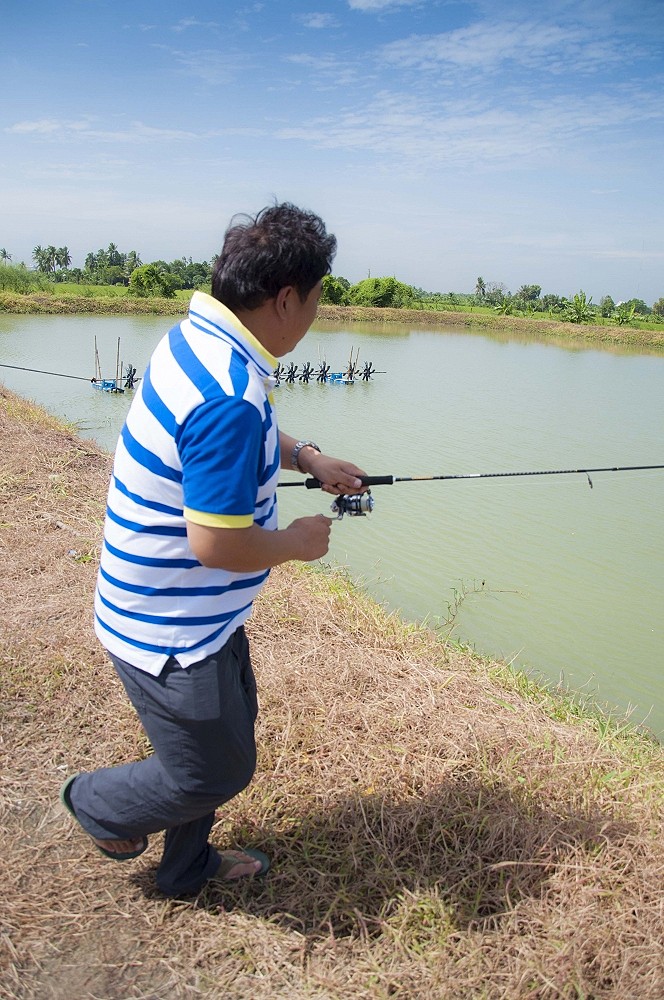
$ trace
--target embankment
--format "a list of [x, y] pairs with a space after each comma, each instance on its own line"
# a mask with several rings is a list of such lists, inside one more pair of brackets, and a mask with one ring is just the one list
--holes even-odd
[[[498, 315], [493, 313], [416, 310], [323, 305], [318, 309], [318, 318], [338, 323], [359, 322], [377, 324], [411, 324], [415, 326], [460, 327], [549, 340], [562, 344], [571, 343], [592, 344], [639, 349], [664, 349], [664, 329], [642, 329], [626, 326], [566, 323], [552, 318]], [[181, 316], [186, 314], [189, 301], [182, 299], [141, 298], [90, 296], [59, 296], [44, 293], [20, 294], [0, 292], [0, 313], [20, 314], [147, 315]]]
[[560, 1000], [570, 998], [659, 1000], [664, 993], [664, 843], [661, 836], [664, 795], [664, 750], [648, 739], [513, 675], [506, 665], [483, 660], [385, 612], [337, 575], [290, 566], [274, 572], [248, 626], [261, 699], [258, 769], [250, 788], [220, 811], [212, 835], [217, 845], [255, 845], [269, 853], [274, 867], [266, 880], [203, 891], [195, 900], [165, 901], [153, 889], [161, 837], [139, 859], [120, 865], [103, 859], [57, 803], [59, 784], [78, 770], [140, 758], [151, 751], [91, 630], [91, 606], [110, 458], [28, 403], [0, 388], [0, 432], [3, 440], [0, 597], [2, 700], [0, 823], [3, 832], [0, 996], [17, 1000], [82, 997], [131, 998], [232, 997], [236, 1000], [384, 1000], [388, 997], [417, 1000]]

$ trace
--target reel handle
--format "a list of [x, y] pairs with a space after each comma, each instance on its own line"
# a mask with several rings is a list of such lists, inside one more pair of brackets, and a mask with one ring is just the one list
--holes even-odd
[[[388, 475], [384, 476], [361, 476], [361, 481], [363, 486], [386, 485], [393, 485], [395, 480], [393, 475]], [[304, 486], [308, 489], [317, 489], [322, 487], [322, 482], [316, 478], [312, 478], [305, 479]]]

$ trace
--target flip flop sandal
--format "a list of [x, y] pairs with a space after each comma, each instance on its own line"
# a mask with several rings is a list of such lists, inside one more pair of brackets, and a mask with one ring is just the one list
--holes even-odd
[[[141, 855], [148, 848], [148, 839], [144, 836], [142, 845], [139, 849], [129, 852], [115, 852], [107, 849], [98, 844], [91, 838], [95, 847], [104, 855], [110, 859], [118, 861], [123, 861], [132, 859]], [[78, 819], [72, 805], [70, 796], [73, 783], [78, 775], [73, 775], [65, 781], [60, 790], [60, 801], [65, 808], [78, 823]]]
[[270, 860], [264, 853], [256, 849], [247, 848], [245, 849], [238, 849], [238, 853], [244, 854], [261, 863], [261, 868], [255, 872], [232, 879], [227, 878], [229, 872], [239, 864], [243, 863], [242, 859], [237, 857], [234, 852], [220, 852], [221, 858], [220, 866], [212, 877], [212, 880], [224, 881], [229, 883], [242, 880], [248, 878], [255, 878], [265, 876], [270, 868]]

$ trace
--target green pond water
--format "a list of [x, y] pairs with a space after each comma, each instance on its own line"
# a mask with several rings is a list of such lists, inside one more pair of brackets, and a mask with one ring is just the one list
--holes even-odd
[[[583, 475], [405, 483], [374, 488], [375, 510], [370, 516], [336, 521], [328, 562], [342, 566], [375, 597], [407, 618], [444, 626], [453, 615], [453, 636], [555, 683], [559, 681], [646, 725], [661, 738], [664, 734], [664, 471], [594, 474], [592, 490]], [[285, 363], [327, 360], [335, 370], [346, 366], [351, 349], [380, 370], [367, 385], [282, 384], [275, 390], [280, 426], [290, 433], [316, 440], [327, 452], [354, 460], [372, 475], [418, 476], [635, 465], [664, 463], [664, 356], [567, 347], [444, 329], [440, 329], [351, 324], [343, 328], [319, 322]], [[122, 359], [142, 370], [169, 321], [161, 317], [4, 317], [0, 317], [0, 362], [90, 378], [94, 373], [94, 341], [96, 336], [104, 376], [114, 375], [118, 337]], [[111, 451], [131, 398], [97, 392], [87, 382], [1, 367], [0, 378], [8, 388], [36, 401]], [[293, 487], [279, 491], [281, 523], [307, 513], [329, 512], [329, 496]]]

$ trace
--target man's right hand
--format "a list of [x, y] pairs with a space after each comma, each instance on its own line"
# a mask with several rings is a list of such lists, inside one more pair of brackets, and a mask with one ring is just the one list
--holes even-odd
[[291, 560], [312, 561], [324, 556], [328, 550], [332, 520], [322, 514], [295, 519], [287, 528], [280, 530], [266, 530], [255, 524], [246, 528], [220, 528], [187, 521], [187, 531], [189, 543], [196, 558], [205, 566], [243, 573], [261, 571]]
[[299, 518], [293, 521], [286, 530], [291, 536], [298, 553], [293, 557], [302, 561], [313, 561], [325, 555], [329, 548], [330, 535], [332, 519], [322, 514]]

